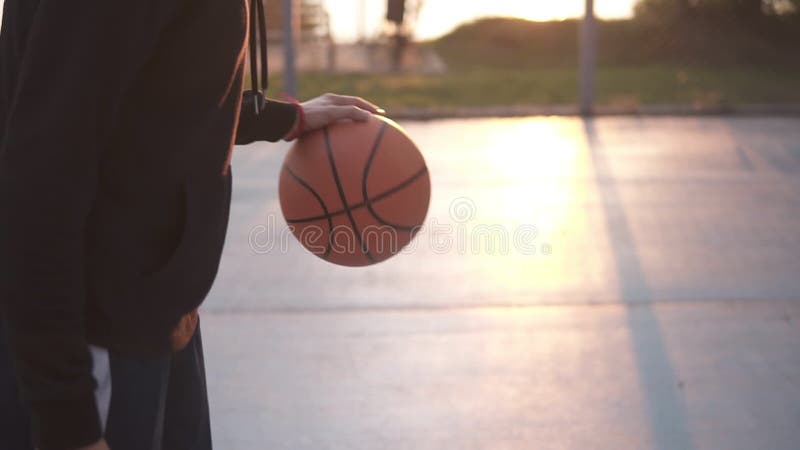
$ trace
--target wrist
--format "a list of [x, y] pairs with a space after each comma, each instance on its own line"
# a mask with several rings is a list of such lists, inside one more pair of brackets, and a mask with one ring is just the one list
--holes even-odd
[[306, 124], [305, 116], [305, 112], [303, 107], [297, 100], [289, 98], [289, 102], [295, 107], [296, 112], [295, 121], [293, 126], [288, 133], [284, 138], [285, 141], [292, 141], [298, 138], [305, 132]]

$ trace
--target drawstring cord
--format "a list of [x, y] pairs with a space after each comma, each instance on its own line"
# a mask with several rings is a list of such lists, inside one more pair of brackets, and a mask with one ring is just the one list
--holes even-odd
[[[267, 30], [265, 12], [263, 0], [251, 0], [250, 4], [249, 31], [249, 48], [250, 62], [251, 88], [253, 92], [262, 94], [256, 96], [257, 100], [254, 102], [255, 112], [256, 116], [260, 113], [263, 106], [264, 99], [263, 95], [267, 90], [269, 85], [268, 78], [268, 60], [267, 37]], [[258, 47], [260, 51], [260, 63], [261, 75], [259, 83], [257, 48]]]
[[[265, 94], [269, 86], [268, 77], [268, 58], [266, 17], [264, 0], [250, 0], [249, 7], [249, 47], [251, 90], [247, 94], [253, 98], [254, 110], [254, 115], [258, 117], [267, 105]], [[293, 104], [297, 111], [295, 126], [286, 140], [294, 140], [303, 134], [306, 128], [305, 113], [301, 104], [296, 99], [288, 98], [289, 102]], [[260, 80], [259, 77], [259, 59], [260, 61]]]

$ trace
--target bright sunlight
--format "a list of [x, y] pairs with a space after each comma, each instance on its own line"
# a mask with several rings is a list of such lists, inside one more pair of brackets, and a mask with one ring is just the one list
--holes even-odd
[[[490, 2], [483, 0], [424, 0], [415, 35], [421, 39], [430, 39], [443, 35], [462, 23], [486, 16], [507, 16], [539, 21], [560, 20], [582, 16], [585, 0], [501, 0]], [[354, 40], [357, 36], [359, 25], [359, 9], [363, 5], [365, 9], [364, 13], [368, 26], [367, 32], [371, 34], [378, 30], [386, 9], [386, 2], [373, 0], [325, 0], [331, 15], [334, 33], [339, 40]], [[636, 0], [595, 0], [595, 9], [598, 16], [606, 19], [631, 17]]]

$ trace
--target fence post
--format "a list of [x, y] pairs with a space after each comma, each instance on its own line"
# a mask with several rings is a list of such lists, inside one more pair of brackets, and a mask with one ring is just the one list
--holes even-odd
[[284, 89], [287, 95], [297, 98], [297, 79], [294, 34], [294, 14], [293, 7], [294, 0], [284, 0], [283, 17], [284, 65]]
[[582, 115], [590, 115], [593, 113], [594, 91], [594, 87], [596, 67], [596, 50], [597, 46], [596, 31], [596, 22], [594, 14], [594, 0], [585, 0], [585, 13], [580, 27], [579, 72], [579, 83], [580, 111]]

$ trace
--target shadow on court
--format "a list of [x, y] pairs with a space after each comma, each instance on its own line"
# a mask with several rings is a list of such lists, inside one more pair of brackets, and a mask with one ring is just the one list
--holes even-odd
[[[215, 445], [224, 449], [359, 450], [522, 449], [795, 450], [800, 439], [800, 300], [800, 180], [795, 176], [800, 165], [800, 121], [795, 118], [653, 117], [541, 118], [437, 121], [402, 124], [425, 152], [434, 188], [427, 224], [449, 227], [450, 248], [423, 230], [412, 251], [375, 266], [355, 270], [333, 266], [307, 253], [287, 231], [279, 210], [276, 182], [286, 148], [259, 144], [237, 149], [231, 222], [219, 277], [202, 312]], [[534, 253], [524, 253], [512, 245], [508, 252], [457, 246], [459, 236], [476, 236], [476, 230], [513, 230], [535, 226]]]
[[619, 279], [620, 302], [626, 305], [626, 315], [632, 349], [636, 362], [640, 387], [645, 401], [654, 447], [660, 450], [694, 449], [688, 428], [685, 405], [680, 390], [681, 383], [675, 372], [662, 334], [660, 322], [652, 309], [652, 297], [642, 265], [637, 253], [637, 245], [629, 226], [624, 204], [617, 191], [613, 174], [608, 164], [603, 149], [602, 138], [598, 133], [593, 118], [583, 120], [587, 143], [594, 169], [596, 183], [602, 202], [609, 242]]

